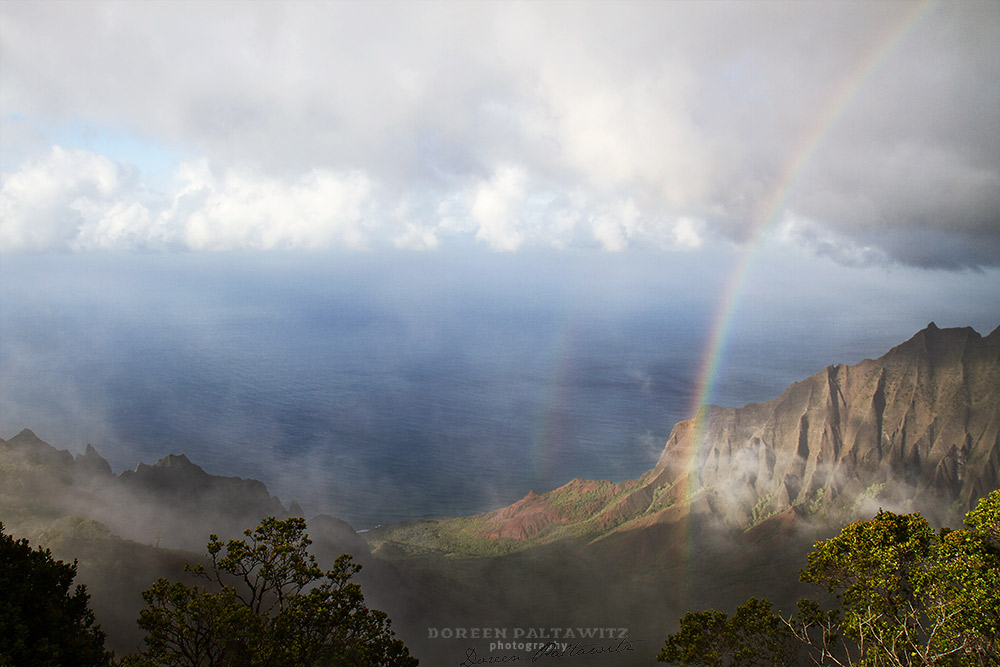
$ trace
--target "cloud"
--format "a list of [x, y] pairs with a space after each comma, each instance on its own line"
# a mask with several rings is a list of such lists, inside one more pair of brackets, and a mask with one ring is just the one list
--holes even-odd
[[673, 228], [673, 235], [676, 246], [687, 249], [695, 250], [701, 247], [704, 241], [702, 235], [703, 224], [690, 218], [681, 218], [675, 224]]
[[433, 227], [422, 226], [412, 222], [406, 222], [403, 230], [400, 234], [393, 238], [393, 243], [398, 249], [415, 250], [432, 250], [438, 248], [441, 243], [436, 231]]
[[477, 186], [472, 197], [470, 214], [478, 225], [476, 239], [485, 242], [495, 249], [505, 251], [516, 251], [524, 242], [524, 234], [520, 228], [522, 224], [517, 211], [523, 203], [526, 195], [527, 178], [524, 170], [513, 166], [503, 166], [496, 171], [490, 180]]
[[78, 248], [81, 237], [97, 239], [97, 244], [110, 243], [148, 222], [148, 214], [140, 207], [118, 205], [115, 199], [134, 185], [134, 176], [125, 166], [98, 155], [55, 147], [42, 159], [31, 160], [16, 173], [4, 179], [0, 197], [0, 248], [29, 251], [56, 249], [65, 250]]
[[619, 202], [611, 210], [601, 211], [591, 219], [591, 224], [595, 238], [605, 250], [617, 252], [628, 248], [629, 239], [635, 237], [638, 233], [640, 223], [638, 210], [632, 200]]
[[818, 255], [832, 259], [838, 263], [848, 266], [869, 266], [889, 263], [889, 259], [886, 253], [878, 248], [868, 245], [862, 245], [852, 239], [828, 230], [814, 221], [798, 217], [790, 212], [778, 227], [776, 237], [782, 243], [789, 245], [809, 248]]
[[164, 217], [174, 223], [186, 247], [193, 249], [224, 249], [241, 248], [258, 249], [327, 247], [332, 243], [351, 249], [361, 249], [367, 246], [365, 209], [371, 198], [371, 182], [360, 172], [339, 173], [323, 169], [312, 170], [289, 182], [259, 175], [251, 170], [227, 172], [218, 177], [204, 160], [197, 163], [183, 165], [178, 175], [185, 183]]
[[[38, 250], [173, 243], [192, 248], [301, 246], [439, 248], [467, 235], [496, 250], [584, 246], [618, 250], [643, 246], [695, 250], [716, 236], [742, 242], [792, 211], [842, 246], [870, 247], [886, 261], [947, 268], [998, 265], [1000, 237], [1000, 108], [997, 104], [999, 4], [973, 3], [754, 3], [406, 4], [312, 3], [178, 6], [169, 4], [41, 3], [5, 3], [0, 10], [0, 120], [4, 124], [3, 188], [11, 199], [35, 164], [47, 162], [52, 143], [102, 156], [117, 165], [119, 190], [33, 204], [18, 198], [19, 221], [4, 232], [4, 246]], [[90, 124], [191, 165], [206, 159], [211, 172], [178, 203], [178, 186], [132, 168], [98, 145], [68, 145], [57, 128]], [[771, 201], [785, 204], [767, 221]], [[93, 163], [76, 180], [96, 177]], [[197, 209], [192, 201], [211, 201], [211, 208]], [[24, 215], [36, 233], [25, 237]]]
[[601, 200], [577, 192], [569, 196], [531, 189], [531, 177], [523, 167], [507, 164], [499, 165], [488, 178], [461, 185], [442, 202], [413, 200], [404, 192], [396, 201], [365, 173], [318, 168], [288, 177], [269, 176], [253, 166], [219, 167], [204, 158], [181, 163], [165, 189], [156, 193], [145, 187], [136, 168], [87, 151], [56, 147], [5, 179], [0, 194], [0, 251], [13, 252], [120, 250], [124, 249], [209, 251], [234, 250], [317, 249], [357, 250], [384, 247], [411, 250], [433, 250], [460, 239], [475, 241], [494, 251], [511, 252], [526, 247], [546, 248], [595, 247], [617, 252], [639, 245], [687, 251], [701, 247], [701, 224], [685, 217], [669, 223], [646, 220], [632, 198]]
[[364, 174], [315, 169], [289, 181], [267, 177], [248, 169], [217, 172], [204, 160], [182, 164], [176, 173], [176, 189], [166, 201], [142, 190], [130, 169], [99, 155], [54, 147], [44, 159], [34, 161], [4, 181], [0, 196], [0, 248], [6, 251], [81, 250], [136, 248], [209, 250], [341, 247], [351, 249], [365, 248], [368, 241], [366, 211], [371, 199], [371, 184]]

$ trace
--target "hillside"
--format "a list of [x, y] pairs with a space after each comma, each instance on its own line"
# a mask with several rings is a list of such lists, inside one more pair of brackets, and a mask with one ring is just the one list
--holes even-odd
[[[939, 329], [933, 324], [877, 359], [829, 367], [793, 385], [773, 400], [729, 410], [709, 405], [675, 426], [655, 466], [637, 479], [618, 482], [575, 479], [548, 493], [531, 493], [512, 505], [484, 514], [384, 526], [360, 535], [339, 519], [322, 516], [309, 519], [309, 532], [322, 563], [348, 551], [364, 564], [361, 580], [370, 604], [388, 612], [400, 637], [425, 664], [459, 664], [470, 646], [489, 658], [489, 640], [468, 633], [495, 629], [541, 640], [549, 629], [625, 628], [639, 651], [615, 657], [615, 664], [647, 665], [682, 612], [694, 608], [730, 609], [750, 596], [763, 594], [785, 607], [804, 592], [795, 578], [813, 542], [834, 534], [845, 521], [869, 517], [879, 508], [920, 512], [940, 524], [955, 525], [979, 497], [1000, 486], [1000, 328], [985, 337], [970, 329]], [[53, 549], [59, 559], [80, 559], [79, 580], [90, 588], [98, 617], [116, 651], [131, 650], [139, 640], [134, 621], [142, 604], [137, 594], [157, 577], [180, 578], [184, 561], [200, 561], [208, 534], [234, 535], [266, 515], [302, 514], [297, 505], [287, 509], [259, 481], [211, 475], [180, 453], [117, 475], [93, 447], [73, 457], [24, 430], [0, 444], [0, 516], [9, 532]]]
[[[77, 582], [87, 584], [100, 625], [108, 632], [108, 647], [120, 653], [135, 650], [142, 639], [135, 623], [143, 603], [139, 593], [160, 577], [185, 578], [184, 563], [205, 562], [205, 543], [211, 533], [231, 538], [256, 525], [263, 516], [302, 515], [302, 510], [294, 502], [288, 509], [257, 480], [211, 475], [183, 455], [168, 455], [152, 465], [141, 464], [116, 476], [107, 461], [90, 445], [77, 456], [48, 444], [27, 428], [7, 440], [0, 439], [0, 518], [7, 533], [53, 550], [54, 557], [67, 561], [79, 560]], [[390, 567], [372, 562], [366, 543], [347, 523], [322, 514], [309, 519], [314, 551], [327, 564], [343, 552], [351, 553], [370, 570], [365, 576], [378, 596], [380, 581], [398, 590], [399, 583]]]
[[[366, 534], [376, 556], [392, 562], [408, 579], [433, 578], [482, 610], [474, 618], [516, 619], [521, 624], [546, 624], [559, 627], [600, 624], [627, 627], [649, 652], [616, 658], [616, 664], [649, 665], [660, 643], [687, 609], [731, 609], [751, 596], [764, 595], [786, 610], [809, 591], [796, 579], [814, 542], [834, 535], [845, 522], [870, 517], [881, 507], [898, 511], [919, 511], [941, 525], [960, 525], [962, 515], [979, 497], [1000, 486], [1000, 328], [984, 338], [971, 329], [939, 329], [933, 324], [877, 359], [829, 367], [793, 385], [774, 400], [731, 410], [710, 406], [675, 426], [656, 466], [637, 479], [618, 483], [576, 479], [548, 493], [531, 493], [510, 506], [476, 516], [385, 526]], [[460, 625], [470, 618], [428, 603], [420, 624], [430, 627]], [[457, 656], [464, 642], [431, 641], [418, 635], [412, 645], [421, 655]]]
[[369, 538], [378, 549], [413, 554], [435, 549], [473, 556], [503, 553], [566, 540], [592, 542], [625, 536], [635, 543], [643, 531], [696, 517], [701, 524], [742, 531], [788, 511], [832, 526], [870, 513], [879, 507], [921, 512], [939, 523], [954, 523], [983, 496], [1000, 485], [1000, 327], [984, 338], [970, 328], [940, 329], [933, 324], [877, 359], [829, 367], [795, 384], [773, 400], [729, 410], [705, 405], [697, 416], [676, 424], [655, 467], [637, 479], [616, 483], [576, 479], [546, 494], [531, 493], [512, 505], [475, 517], [384, 528]]
[[174, 548], [201, 549], [209, 532], [236, 535], [266, 515], [287, 516], [288, 512], [279, 499], [270, 495], [263, 483], [256, 480], [210, 475], [182, 454], [166, 456], [153, 465], [140, 464], [135, 468], [114, 476], [110, 466], [90, 444], [82, 454], [74, 456], [43, 441], [28, 428], [8, 440], [0, 440], [0, 499], [6, 525], [28, 536], [36, 534], [40, 526], [32, 525], [42, 519], [42, 524], [61, 517], [77, 516], [101, 522], [115, 535], [140, 542]]

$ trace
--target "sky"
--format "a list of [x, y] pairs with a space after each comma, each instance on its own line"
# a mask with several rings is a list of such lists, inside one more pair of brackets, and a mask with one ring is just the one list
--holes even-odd
[[[1000, 2], [957, 1], [467, 2], [0, 2], [0, 421], [6, 438], [27, 425], [60, 448], [95, 441], [117, 466], [133, 467], [136, 452], [113, 415], [139, 393], [201, 400], [172, 358], [191, 358], [197, 372], [234, 358], [220, 387], [250, 370], [297, 369], [334, 377], [338, 358], [280, 357], [339, 326], [330, 313], [377, 312], [386, 329], [358, 339], [355, 360], [376, 359], [393, 379], [424, 360], [467, 359], [472, 380], [507, 360], [496, 376], [517, 378], [525, 366], [553, 388], [594, 359], [573, 348], [574, 339], [608, 347], [607, 377], [686, 385], [665, 391], [662, 424], [635, 423], [631, 475], [653, 462], [673, 423], [709, 401], [729, 408], [768, 398], [826, 365], [879, 356], [926, 325], [971, 326], [985, 336], [1000, 322]], [[261, 414], [235, 413], [232, 431], [257, 429]], [[180, 428], [187, 407], [171, 413], [162, 406], [164, 428]], [[548, 392], [533, 413], [556, 414], [555, 392]], [[150, 462], [175, 444], [156, 442], [140, 453]], [[215, 472], [225, 473], [230, 450], [220, 447]], [[190, 443], [206, 425], [192, 423], [183, 436]], [[601, 420], [607, 409], [595, 393], [593, 412]], [[525, 489], [504, 487], [503, 505]], [[95, 390], [101, 376], [118, 394]], [[641, 420], [658, 409], [643, 403]]]
[[1000, 256], [1000, 2], [653, 2], [189, 3], [7, 2], [0, 3], [0, 253], [271, 250], [426, 251], [469, 248], [508, 253], [534, 249], [697, 253], [717, 242], [745, 248], [768, 241], [851, 266], [896, 266], [948, 270], [995, 270]]

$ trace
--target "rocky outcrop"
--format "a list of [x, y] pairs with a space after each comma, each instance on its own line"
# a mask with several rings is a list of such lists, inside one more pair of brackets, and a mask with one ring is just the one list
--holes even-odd
[[252, 479], [211, 475], [193, 463], [183, 454], [171, 454], [159, 460], [152, 466], [140, 463], [134, 471], [124, 471], [120, 477], [120, 485], [146, 502], [169, 507], [223, 516], [234, 522], [249, 527], [256, 524], [260, 517], [269, 515], [282, 516], [287, 512], [277, 497], [271, 496], [263, 482]]
[[363, 537], [359, 535], [349, 523], [338, 518], [323, 514], [311, 518], [308, 522], [309, 534], [313, 542], [313, 549], [321, 558], [325, 556], [327, 560], [331, 561], [341, 554], [346, 553], [353, 555], [356, 560], [366, 563], [370, 562], [370, 549]]
[[24, 523], [25, 533], [32, 535], [38, 517], [84, 517], [104, 523], [117, 535], [143, 543], [200, 550], [212, 533], [234, 536], [255, 525], [265, 516], [289, 516], [278, 498], [271, 496], [263, 483], [257, 480], [211, 475], [183, 455], [168, 455], [153, 465], [139, 464], [135, 470], [114, 475], [108, 462], [90, 445], [75, 457], [67, 451], [59, 450], [42, 440], [30, 430], [25, 429], [7, 441], [0, 440], [0, 505], [6, 514], [5, 523]]
[[77, 454], [74, 459], [76, 468], [81, 474], [99, 478], [106, 478], [112, 476], [112, 469], [110, 465], [97, 451], [91, 444], [87, 444], [84, 454]]
[[752, 523], [754, 509], [772, 514], [796, 505], [812, 512], [853, 501], [875, 486], [883, 503], [930, 512], [935, 504], [954, 504], [963, 512], [1000, 483], [1000, 328], [984, 338], [971, 328], [941, 329], [932, 324], [878, 359], [830, 367], [790, 387], [774, 401], [728, 410], [707, 407], [694, 419], [676, 426], [656, 467], [670, 472], [665, 483], [676, 484], [687, 476], [686, 494], [709, 493], [716, 513], [729, 523]]
[[549, 494], [535, 494], [490, 515], [491, 535], [522, 539], [543, 538], [552, 524], [588, 523], [580, 530], [597, 540], [613, 532], [637, 531], [690, 516], [736, 528], [746, 528], [793, 509], [799, 515], [825, 516], [835, 522], [871, 513], [880, 506], [901, 511], [920, 511], [937, 522], [953, 524], [982, 497], [1000, 486], [1000, 327], [984, 338], [971, 328], [940, 329], [933, 323], [878, 359], [829, 367], [791, 386], [775, 400], [732, 409], [704, 405], [695, 417], [676, 424], [655, 467], [637, 480], [605, 486], [597, 498], [597, 510], [586, 516], [569, 516], [559, 509], [573, 503], [566, 491], [589, 484], [579, 479]]
[[73, 466], [74, 460], [72, 455], [67, 451], [59, 450], [43, 441], [30, 429], [25, 428], [13, 437], [6, 441], [0, 440], [0, 455], [7, 464], [23, 466], [29, 468], [41, 466], [45, 466], [62, 471], [69, 471]]

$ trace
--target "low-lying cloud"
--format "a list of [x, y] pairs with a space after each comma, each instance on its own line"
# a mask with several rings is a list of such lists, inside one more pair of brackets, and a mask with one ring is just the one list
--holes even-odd
[[406, 199], [395, 202], [381, 195], [377, 183], [365, 172], [317, 168], [290, 178], [272, 177], [252, 167], [217, 169], [205, 159], [180, 164], [169, 192], [155, 193], [145, 189], [134, 167], [91, 152], [55, 146], [45, 157], [31, 161], [5, 181], [0, 196], [0, 250], [18, 252], [118, 250], [235, 250], [324, 249], [361, 250], [391, 246], [411, 250], [437, 249], [445, 239], [471, 239], [495, 251], [510, 252], [526, 247], [564, 248], [586, 246], [617, 252], [638, 245], [681, 250], [697, 249], [702, 243], [701, 222], [688, 218], [665, 221], [645, 219], [631, 198], [596, 203], [581, 194], [549, 201], [530, 191], [526, 170], [509, 164], [451, 194], [429, 218], [417, 217], [414, 204]]

